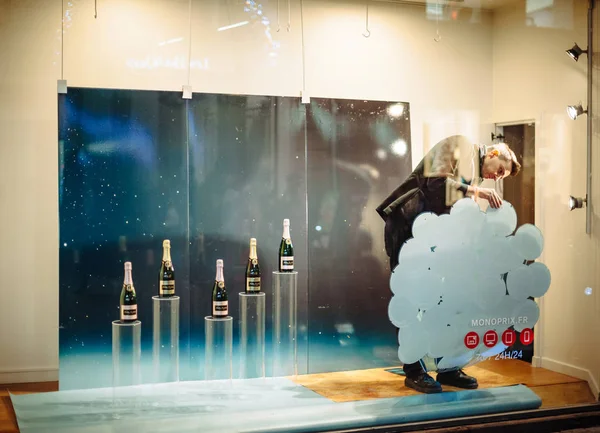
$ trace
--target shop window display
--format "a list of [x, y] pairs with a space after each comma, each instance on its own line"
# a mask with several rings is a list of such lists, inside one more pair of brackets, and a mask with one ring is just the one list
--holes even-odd
[[[564, 408], [595, 403], [598, 390], [594, 346], [580, 336], [596, 326], [593, 260], [597, 247], [594, 237], [592, 154], [594, 108], [593, 34], [597, 9], [567, 2], [518, 1], [484, 6], [451, 2], [267, 2], [174, 2], [169, 16], [161, 0], [146, 6], [62, 2], [58, 93], [52, 92], [58, 123], [45, 135], [58, 133], [58, 170], [52, 172], [58, 206], [58, 330], [57, 393], [10, 396], [22, 432], [82, 432], [105, 428], [157, 431], [327, 431], [449, 419]], [[135, 11], [140, 31], [107, 52], [113, 27]], [[96, 74], [79, 46], [80, 36], [115, 71], [113, 75]], [[27, 223], [40, 224], [39, 212], [17, 224], [5, 214], [0, 221], [19, 233]], [[34, 176], [51, 183], [37, 155]], [[572, 49], [551, 56], [550, 39]], [[522, 46], [534, 46], [539, 62], [528, 58]], [[535, 68], [544, 68], [550, 78], [534, 80]], [[11, 359], [25, 352], [20, 337]], [[575, 104], [587, 85], [588, 103]], [[24, 115], [9, 92], [16, 117]], [[515, 63], [524, 65], [518, 76], [510, 73]], [[51, 305], [38, 322], [47, 323]], [[23, 158], [12, 158], [18, 171]], [[0, 6], [14, 12], [20, 5]]]
[[[543, 263], [530, 263], [542, 253], [543, 237], [531, 223], [518, 228], [515, 209], [492, 189], [478, 187], [481, 177], [497, 181], [517, 173], [522, 165], [507, 144], [474, 145], [464, 136], [450, 136], [434, 147], [410, 176], [410, 105], [405, 102], [350, 101], [314, 98], [307, 105], [298, 99], [261, 96], [199, 95], [186, 102], [174, 93], [73, 89], [61, 99], [61, 233], [62, 237], [61, 318], [61, 385], [66, 389], [96, 388], [185, 381], [237, 379], [242, 396], [251, 377], [296, 377], [299, 384], [309, 375], [382, 367], [389, 378], [404, 374], [406, 387], [425, 393], [442, 392], [441, 384], [467, 389], [478, 388], [477, 379], [461, 370], [504, 353], [519, 355], [513, 345], [531, 331], [540, 313], [531, 296], [541, 297], [550, 285], [550, 273]], [[139, 264], [133, 296], [137, 316], [130, 320], [132, 275], [132, 262]], [[167, 356], [161, 355], [163, 332], [172, 333]], [[372, 238], [381, 238], [384, 248], [374, 251]], [[121, 313], [120, 323], [112, 322], [113, 333], [108, 330], [115, 311]], [[390, 194], [392, 180], [408, 178]], [[175, 296], [178, 304], [165, 308], [165, 301]], [[479, 195], [489, 203], [488, 209], [480, 209]], [[437, 370], [439, 384], [427, 374]], [[254, 327], [246, 322], [259, 315]]]

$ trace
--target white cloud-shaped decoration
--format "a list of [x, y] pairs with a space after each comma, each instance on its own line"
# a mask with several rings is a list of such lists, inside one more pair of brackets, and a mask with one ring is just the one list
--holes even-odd
[[[398, 265], [391, 276], [390, 284], [393, 295], [388, 310], [390, 321], [400, 329], [398, 336], [400, 361], [405, 364], [428, 360], [422, 363], [430, 366], [433, 358], [438, 371], [472, 365], [489, 356], [494, 356], [506, 349], [501, 336], [508, 328], [520, 332], [526, 328], [532, 329], [539, 318], [539, 307], [530, 297], [539, 298], [547, 292], [551, 279], [549, 270], [544, 264], [537, 262], [525, 264], [539, 258], [543, 249], [543, 238], [539, 229], [529, 223], [516, 230], [517, 218], [513, 205], [505, 201], [500, 209], [489, 208], [484, 213], [473, 200], [466, 198], [455, 203], [449, 214], [439, 215], [424, 213], [418, 216], [413, 223], [413, 237], [404, 244], [400, 252]], [[471, 330], [479, 334], [479, 344], [470, 350], [465, 343], [465, 337]], [[498, 334], [498, 343], [488, 348], [484, 343], [484, 334], [492, 329]]]

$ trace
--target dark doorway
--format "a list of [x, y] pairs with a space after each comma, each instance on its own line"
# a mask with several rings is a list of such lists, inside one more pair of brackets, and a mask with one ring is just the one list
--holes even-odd
[[527, 223], [531, 224], [535, 224], [535, 126], [532, 122], [527, 124], [520, 124], [503, 126], [504, 141], [508, 144], [515, 153], [522, 166], [520, 174], [515, 177], [509, 177], [503, 181], [503, 197], [514, 206], [517, 216], [517, 227]]
[[[521, 170], [518, 176], [504, 179], [503, 184], [503, 199], [511, 203], [516, 211], [517, 217], [517, 228], [525, 224], [535, 224], [535, 127], [534, 123], [525, 123], [523, 124], [507, 125], [497, 128], [501, 129], [504, 136], [504, 141], [515, 153], [522, 166]], [[521, 360], [531, 363], [533, 355], [533, 344], [528, 345], [524, 345], [519, 342], [511, 349], [522, 354]]]

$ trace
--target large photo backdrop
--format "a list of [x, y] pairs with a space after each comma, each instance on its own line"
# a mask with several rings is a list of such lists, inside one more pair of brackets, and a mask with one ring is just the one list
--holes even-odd
[[308, 105], [297, 98], [211, 94], [195, 94], [191, 100], [182, 99], [180, 92], [162, 92], [71, 88], [59, 98], [60, 276], [60, 389], [111, 386], [111, 322], [119, 318], [119, 297], [123, 280], [123, 263], [131, 260], [142, 328], [142, 382], [152, 382], [152, 296], [156, 295], [163, 239], [171, 239], [177, 294], [180, 298], [180, 380], [203, 379], [204, 317], [209, 314], [216, 259], [223, 259], [231, 313], [234, 318], [234, 378], [238, 371], [236, 352], [237, 342], [238, 294], [242, 290], [250, 236], [258, 239], [258, 254], [267, 300], [267, 361], [270, 349], [271, 271], [275, 269], [283, 219], [290, 218], [298, 278], [298, 373], [310, 373], [398, 365], [396, 332], [386, 313], [390, 299], [388, 260], [383, 247], [383, 224], [373, 208], [399, 183], [411, 173], [410, 116], [409, 103], [312, 98]]

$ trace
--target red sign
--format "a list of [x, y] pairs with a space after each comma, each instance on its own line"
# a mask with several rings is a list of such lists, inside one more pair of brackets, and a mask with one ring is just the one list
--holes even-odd
[[472, 331], [466, 335], [464, 340], [465, 346], [469, 349], [473, 349], [479, 345], [479, 336], [476, 332]]
[[533, 330], [529, 328], [526, 328], [521, 331], [520, 338], [520, 340], [523, 345], [528, 345], [532, 344], [533, 340]]
[[496, 345], [498, 341], [498, 336], [496, 332], [492, 330], [488, 331], [484, 334], [484, 343], [486, 347], [490, 348]]
[[504, 345], [508, 346], [512, 346], [516, 341], [516, 333], [514, 330], [508, 329], [502, 334], [502, 341]]

